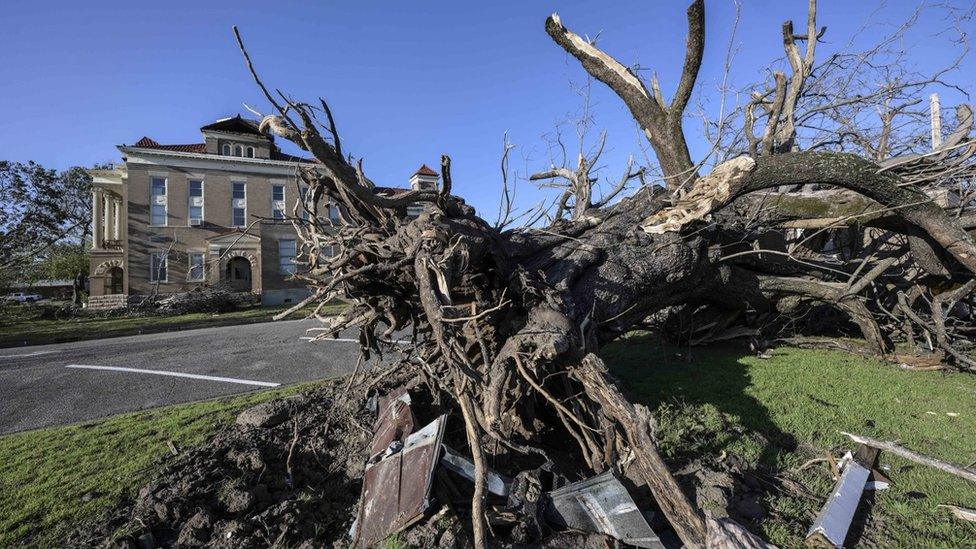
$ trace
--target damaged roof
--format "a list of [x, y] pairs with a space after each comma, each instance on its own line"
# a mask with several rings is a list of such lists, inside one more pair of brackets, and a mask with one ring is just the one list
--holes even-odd
[[262, 133], [259, 129], [259, 125], [258, 121], [244, 118], [239, 114], [233, 117], [225, 118], [201, 127], [201, 131], [225, 132], [242, 134], [255, 135], [267, 138], [272, 139], [269, 135]]

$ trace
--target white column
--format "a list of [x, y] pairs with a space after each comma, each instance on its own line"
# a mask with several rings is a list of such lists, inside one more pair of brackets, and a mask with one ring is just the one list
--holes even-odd
[[93, 198], [92, 243], [93, 249], [97, 250], [102, 249], [103, 227], [102, 211], [103, 197], [103, 190], [96, 188], [92, 192]]
[[122, 212], [121, 203], [121, 199], [117, 197], [113, 197], [113, 214], [114, 226], [113, 231], [115, 240], [121, 240], [121, 210]]
[[105, 239], [108, 240], [111, 234], [111, 222], [110, 199], [107, 193], [103, 193], [103, 223], [104, 221], [103, 234]]

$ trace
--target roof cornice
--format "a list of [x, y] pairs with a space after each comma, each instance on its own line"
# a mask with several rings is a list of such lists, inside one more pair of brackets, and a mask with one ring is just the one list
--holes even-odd
[[181, 152], [119, 145], [118, 149], [127, 156], [127, 161], [136, 164], [163, 165], [176, 165], [187, 168], [227, 170], [233, 166], [234, 171], [249, 171], [261, 173], [274, 173], [292, 175], [295, 168], [301, 167], [312, 168], [319, 168], [315, 163], [298, 162], [206, 154]]

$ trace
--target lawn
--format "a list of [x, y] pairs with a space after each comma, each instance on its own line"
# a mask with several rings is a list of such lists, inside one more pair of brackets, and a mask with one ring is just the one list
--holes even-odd
[[[271, 321], [274, 315], [285, 310], [291, 306], [255, 307], [225, 313], [196, 313], [166, 316], [120, 317], [78, 317], [60, 320], [39, 318], [39, 307], [29, 306], [4, 307], [0, 312], [0, 347], [10, 347], [56, 343], [189, 329]], [[328, 305], [324, 310], [328, 314], [340, 311], [343, 305], [337, 303]], [[301, 312], [297, 312], [290, 318], [301, 318]]]
[[168, 443], [172, 442], [177, 449], [199, 444], [217, 428], [231, 423], [242, 409], [278, 396], [292, 394], [312, 387], [307, 384], [249, 394], [128, 414], [76, 425], [31, 431], [0, 437], [0, 547], [27, 545], [37, 547], [58, 547], [64, 534], [80, 521], [104, 514], [126, 496], [132, 495], [163, 465], [163, 459], [170, 451]]
[[[626, 384], [633, 398], [651, 407], [658, 421], [661, 449], [674, 467], [696, 459], [716, 459], [724, 452], [742, 457], [749, 466], [772, 475], [787, 475], [821, 497], [810, 499], [780, 493], [763, 502], [770, 516], [760, 526], [766, 538], [782, 547], [797, 547], [833, 484], [825, 463], [798, 473], [787, 473], [812, 458], [822, 457], [829, 448], [836, 454], [855, 447], [839, 430], [898, 442], [922, 453], [965, 465], [976, 461], [976, 377], [969, 374], [903, 371], [892, 365], [840, 353], [786, 348], [777, 350], [771, 359], [759, 359], [732, 349], [676, 349], [657, 346], [644, 337], [634, 336], [609, 346], [603, 354], [615, 374]], [[976, 524], [961, 522], [936, 505], [953, 504], [976, 509], [976, 486], [965, 480], [882, 453], [881, 464], [890, 465], [891, 489], [876, 494], [872, 509], [872, 522], [861, 541], [883, 547], [972, 547], [976, 536]]]
[[[766, 537], [782, 547], [797, 547], [833, 484], [826, 465], [820, 464], [797, 474], [787, 472], [830, 448], [837, 454], [854, 446], [837, 432], [842, 430], [900, 441], [904, 445], [930, 455], [966, 465], [976, 459], [976, 376], [902, 371], [890, 365], [837, 352], [781, 349], [764, 361], [729, 348], [683, 350], [658, 346], [642, 336], [633, 336], [606, 348], [603, 356], [634, 398], [655, 410], [661, 449], [674, 469], [696, 459], [707, 462], [723, 454], [740, 456], [747, 466], [774, 475], [787, 475], [806, 486], [816, 497], [774, 492], [763, 503], [770, 517], [758, 525]], [[73, 523], [103, 513], [126, 495], [132, 495], [159, 467], [171, 440], [180, 448], [199, 443], [218, 427], [231, 422], [240, 409], [278, 395], [299, 391], [297, 387], [129, 414], [79, 425], [0, 436], [0, 547], [29, 541], [35, 546], [52, 546]], [[892, 489], [877, 493], [871, 510], [872, 522], [863, 534], [862, 544], [886, 547], [965, 547], [976, 538], [976, 524], [959, 522], [937, 504], [954, 504], [976, 509], [976, 488], [964, 480], [883, 454], [881, 462], [891, 467]]]

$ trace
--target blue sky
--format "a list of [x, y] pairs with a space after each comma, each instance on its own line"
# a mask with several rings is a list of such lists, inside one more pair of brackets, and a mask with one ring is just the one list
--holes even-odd
[[[348, 151], [364, 158], [368, 175], [380, 184], [401, 185], [422, 162], [435, 167], [442, 152], [453, 156], [456, 190], [488, 217], [493, 218], [499, 191], [499, 159], [504, 131], [518, 148], [511, 153], [514, 169], [543, 169], [548, 163], [543, 135], [578, 109], [581, 101], [568, 83], [584, 81], [583, 71], [543, 31], [545, 16], [557, 10], [570, 30], [600, 37], [600, 46], [620, 60], [658, 70], [666, 97], [671, 95], [683, 57], [686, 1], [560, 2], [539, 1], [449, 2], [250, 2], [132, 2], [5, 1], [3, 11], [4, 32], [0, 37], [0, 102], [6, 109], [0, 120], [0, 158], [15, 161], [35, 160], [57, 169], [119, 159], [116, 144], [132, 143], [145, 134], [163, 143], [199, 142], [199, 125], [243, 111], [242, 102], [264, 110], [268, 108], [246, 72], [230, 30], [233, 24], [239, 25], [264, 81], [303, 99], [328, 98], [333, 108]], [[801, 29], [806, 15], [806, 0], [744, 0], [735, 44], [734, 79], [741, 85], [761, 78], [761, 69], [782, 55], [780, 24], [791, 17]], [[868, 44], [912, 13], [918, 1], [890, 0], [879, 14], [876, 1], [821, 0], [820, 23], [828, 26], [824, 55], [856, 36], [858, 43]], [[634, 124], [620, 102], [598, 83], [592, 96], [597, 124], [609, 132], [605, 177], [618, 177], [628, 154], [639, 152]], [[710, 110], [718, 110], [715, 89], [720, 80], [734, 12], [732, 0], [708, 0], [705, 63], [698, 83]], [[906, 46], [920, 65], [942, 62], [951, 54], [944, 41], [932, 37], [945, 23], [935, 14], [924, 18]], [[526, 206], [539, 195], [520, 182], [520, 201]], [[976, 75], [976, 66], [970, 58], [954, 78]], [[946, 91], [943, 104], [959, 99]]]

